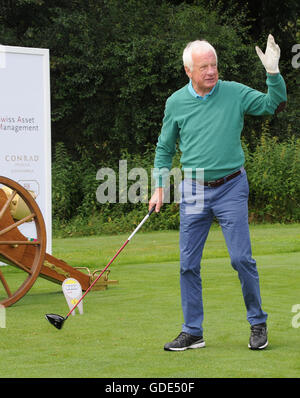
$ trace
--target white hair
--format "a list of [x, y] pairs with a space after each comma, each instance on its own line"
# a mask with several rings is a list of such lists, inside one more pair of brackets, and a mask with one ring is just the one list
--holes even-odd
[[194, 40], [196, 41], [189, 42], [185, 48], [183, 52], [183, 65], [187, 67], [192, 71], [193, 67], [193, 62], [192, 55], [194, 51], [202, 52], [206, 52], [211, 51], [213, 52], [216, 58], [216, 63], [217, 61], [217, 54], [215, 49], [210, 43], [205, 40]]

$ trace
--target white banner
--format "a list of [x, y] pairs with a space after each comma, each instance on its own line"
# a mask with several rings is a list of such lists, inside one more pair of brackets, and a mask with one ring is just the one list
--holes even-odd
[[[47, 252], [51, 254], [52, 246], [51, 190], [51, 130], [50, 107], [49, 49], [45, 49], [14, 47], [0, 45], [0, 175], [10, 178], [26, 188], [35, 192], [37, 202], [44, 217], [47, 233]], [[21, 233], [30, 238], [35, 238], [35, 226], [30, 222], [20, 226]]]

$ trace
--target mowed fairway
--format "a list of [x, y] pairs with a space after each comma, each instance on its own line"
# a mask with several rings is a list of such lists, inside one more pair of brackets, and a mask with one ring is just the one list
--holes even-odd
[[[2, 378], [157, 378], [298, 378], [300, 374], [300, 328], [292, 327], [292, 319], [296, 314], [292, 312], [293, 305], [300, 303], [300, 225], [269, 225], [251, 226], [253, 256], [256, 260], [260, 276], [263, 307], [268, 314], [269, 346], [265, 351], [250, 351], [247, 346], [250, 332], [237, 274], [231, 266], [221, 229], [215, 225], [210, 232], [204, 253], [202, 268], [205, 313], [204, 326], [205, 348], [180, 352], [165, 352], [162, 345], [175, 337], [181, 331], [182, 317], [179, 286], [179, 266], [178, 231], [144, 233], [140, 231], [110, 267], [109, 279], [117, 279], [120, 284], [109, 286], [108, 290], [89, 293], [84, 300], [84, 314], [71, 317], [66, 321], [62, 330], [57, 330], [45, 320], [44, 315], [52, 312], [66, 315], [68, 309], [60, 286], [39, 278], [27, 296], [13, 306], [6, 309], [6, 328], [0, 328], [0, 373]], [[85, 266], [92, 270], [106, 265], [127, 238], [125, 235], [61, 239], [53, 241], [53, 255], [64, 260], [73, 266]]]

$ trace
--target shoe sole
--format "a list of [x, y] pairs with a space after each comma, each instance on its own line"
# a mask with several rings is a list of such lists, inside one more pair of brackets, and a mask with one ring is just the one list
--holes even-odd
[[188, 349], [192, 349], [201, 348], [205, 347], [205, 343], [203, 340], [202, 342], [194, 344], [191, 345], [186, 347], [180, 348], [164, 348], [164, 350], [169, 351], [183, 351]]
[[268, 345], [268, 341], [263, 345], [262, 346], [255, 348], [250, 346], [252, 345], [248, 344], [248, 348], [252, 349], [253, 350], [261, 350], [267, 347]]

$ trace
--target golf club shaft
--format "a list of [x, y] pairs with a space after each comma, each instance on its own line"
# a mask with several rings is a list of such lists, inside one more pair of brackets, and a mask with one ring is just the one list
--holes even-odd
[[125, 242], [106, 266], [92, 283], [79, 300], [73, 307], [66, 316], [65, 319], [67, 319], [87, 294], [97, 282], [103, 274], [108, 268], [111, 264], [121, 252], [129, 242], [131, 239], [137, 232], [142, 226], [145, 222], [150, 216], [155, 209], [155, 204], [148, 213]]

